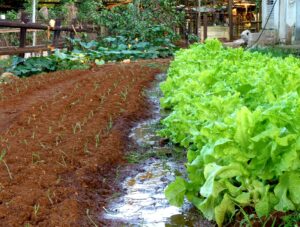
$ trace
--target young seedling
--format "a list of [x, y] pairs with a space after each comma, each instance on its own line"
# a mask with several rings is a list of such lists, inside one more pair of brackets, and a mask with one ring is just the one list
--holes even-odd
[[36, 152], [33, 152], [32, 155], [32, 164], [36, 164], [44, 162], [42, 159], [41, 161], [40, 154]]
[[98, 227], [98, 226], [92, 219], [89, 213], [89, 209], [87, 209], [86, 212], [88, 218], [91, 223], [94, 227]]
[[62, 136], [61, 135], [57, 135], [56, 138], [56, 146], [58, 146], [62, 141]]
[[39, 204], [35, 204], [33, 207], [33, 211], [36, 218], [40, 209], [40, 205]]
[[78, 129], [80, 133], [82, 129], [81, 127], [81, 123], [79, 122], [76, 123], [76, 124], [72, 126], [73, 130], [73, 134], [76, 134], [77, 132]]
[[89, 121], [88, 120], [85, 116], [83, 120], [82, 126], [87, 125], [85, 124]]
[[109, 133], [113, 126], [113, 121], [111, 115], [107, 124], [106, 129], [107, 134], [109, 134]]
[[3, 149], [0, 156], [0, 162], [4, 162], [3, 163], [5, 166], [8, 173], [10, 179], [12, 180], [12, 178], [13, 180], [12, 175], [8, 166], [4, 159], [4, 158], [6, 154], [6, 149]]
[[99, 83], [95, 82], [94, 85], [94, 91], [98, 90], [99, 86]]
[[53, 127], [49, 126], [48, 131], [49, 134], [52, 134], [52, 128]]
[[61, 156], [61, 161], [58, 161], [56, 162], [66, 168], [67, 167], [67, 163], [66, 162], [65, 157], [68, 157], [64, 151], [60, 150], [58, 151], [62, 153]]
[[10, 135], [13, 137], [15, 137], [17, 133], [18, 132], [9, 131]]
[[78, 104], [79, 102], [80, 104], [80, 99], [78, 99], [76, 100], [70, 104], [70, 106], [74, 106]]
[[87, 141], [84, 145], [84, 153], [86, 154], [90, 154], [91, 153], [88, 149], [88, 145]]
[[102, 105], [103, 104], [105, 100], [105, 96], [103, 94], [100, 98], [100, 105]]
[[33, 131], [31, 138], [34, 139], [35, 139], [35, 132]]
[[107, 95], [109, 95], [111, 91], [110, 87], [107, 91]]
[[94, 114], [94, 111], [92, 109], [89, 113], [88, 117], [89, 119], [93, 118]]
[[53, 194], [52, 194], [50, 189], [48, 189], [46, 193], [46, 195], [50, 203], [53, 205], [54, 203], [51, 197], [52, 197]]
[[56, 180], [56, 184], [60, 184], [60, 183], [62, 180], [61, 176], [59, 175], [57, 179]]
[[29, 115], [27, 122], [28, 126], [29, 124], [30, 126], [31, 118]]
[[61, 161], [56, 161], [57, 163], [65, 168], [67, 167], [67, 164], [65, 160], [63, 154], [61, 157]]
[[95, 147], [98, 148], [100, 144], [100, 133], [99, 133], [95, 135]]
[[128, 93], [128, 89], [126, 87], [125, 91], [122, 91], [121, 93], [121, 97], [123, 101], [126, 101]]
[[41, 142], [39, 142], [39, 144], [43, 150], [46, 150], [47, 148], [48, 147]]

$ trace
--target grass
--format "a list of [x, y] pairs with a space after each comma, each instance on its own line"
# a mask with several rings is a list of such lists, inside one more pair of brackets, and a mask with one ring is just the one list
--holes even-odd
[[298, 49], [285, 49], [278, 46], [273, 46], [273, 47], [255, 48], [254, 48], [248, 51], [253, 52], [258, 52], [264, 54], [271, 55], [273, 57], [279, 57], [284, 58], [290, 56], [290, 55], [296, 57], [300, 58], [300, 50]]
[[153, 69], [158, 69], [162, 71], [163, 72], [167, 71], [168, 67], [168, 66], [169, 65], [160, 63], [154, 62], [152, 63], [146, 63], [145, 66]]
[[131, 152], [125, 156], [125, 160], [126, 159], [128, 163], [134, 164], [138, 164], [143, 162], [150, 158], [167, 159], [167, 155], [165, 152], [161, 151], [154, 151], [150, 150], [152, 151], [143, 152], [139, 151], [135, 151]]
[[300, 212], [294, 212], [294, 213], [286, 215], [287, 216], [282, 217], [283, 220], [285, 224], [284, 223], [284, 227], [295, 227], [300, 226]]
[[4, 69], [11, 66], [12, 60], [13, 59], [10, 58], [6, 59], [1, 59], [0, 62], [0, 74], [4, 73], [5, 72]]
[[[287, 213], [282, 216], [279, 214], [278, 216], [276, 212], [267, 217], [263, 217], [259, 218], [256, 214], [252, 213], [248, 213], [243, 209], [239, 206], [241, 214], [243, 215], [243, 219], [239, 221], [237, 226], [245, 226], [250, 227], [254, 226], [269, 227], [296, 227], [300, 226], [300, 212]], [[237, 223], [235, 219], [236, 215], [233, 215], [230, 220], [228, 226], [231, 226], [232, 223]]]

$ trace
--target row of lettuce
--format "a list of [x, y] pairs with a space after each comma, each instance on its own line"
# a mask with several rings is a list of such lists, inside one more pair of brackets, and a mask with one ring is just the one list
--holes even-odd
[[161, 101], [162, 108], [171, 109], [171, 114], [162, 121], [164, 127], [160, 132], [161, 136], [169, 138], [187, 149], [187, 161], [186, 166], [188, 174], [187, 179], [179, 177], [167, 187], [165, 193], [171, 205], [182, 206], [185, 197], [202, 212], [207, 219], [216, 221], [220, 227], [226, 219], [247, 207], [253, 207], [258, 217], [264, 217], [275, 211], [300, 211], [300, 205], [300, 60], [293, 57], [277, 58], [255, 52], [251, 53], [242, 49], [224, 49], [218, 40], [210, 40], [203, 44], [196, 44], [185, 50], [181, 50], [177, 52], [169, 70], [167, 79], [161, 86], [164, 96]]
[[94, 65], [101, 65], [107, 62], [115, 62], [127, 59], [133, 60], [140, 59], [145, 59], [166, 58], [172, 56], [176, 48], [168, 38], [158, 38], [154, 39], [150, 42], [146, 41], [141, 41], [136, 38], [132, 40], [124, 37], [125, 36], [117, 36], [113, 37], [107, 37], [99, 41], [95, 41], [85, 42], [79, 39], [70, 39], [69, 42], [74, 48], [70, 51], [66, 49], [62, 50], [57, 50], [52, 54], [46, 57], [37, 57], [27, 58], [13, 57], [9, 63], [8, 61], [5, 70], [11, 72], [17, 76], [23, 77], [44, 72], [50, 72], [59, 70], [80, 69], [86, 69]]

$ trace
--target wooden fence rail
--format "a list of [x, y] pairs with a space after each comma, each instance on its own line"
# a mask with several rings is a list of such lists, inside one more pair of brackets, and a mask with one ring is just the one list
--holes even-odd
[[[67, 27], [65, 26], [61, 26], [61, 20], [55, 20], [55, 26], [51, 27], [51, 26], [35, 23], [31, 23], [27, 17], [26, 14], [22, 13], [20, 21], [16, 21], [0, 20], [0, 27], [7, 28], [16, 28], [20, 29], [19, 43], [19, 47], [0, 48], [0, 55], [13, 55], [17, 54], [21, 57], [25, 57], [25, 53], [29, 53], [47, 51], [51, 51], [56, 48], [62, 48], [64, 44], [59, 42], [60, 36], [62, 31], [67, 32], [72, 40], [77, 32], [96, 33], [92, 30], [87, 28], [76, 28], [73, 21], [71, 26]], [[50, 32], [54, 32], [53, 33], [52, 45], [40, 46], [42, 45], [36, 46], [26, 46], [25, 41], [26, 43], [26, 36], [29, 29], [42, 30]]]

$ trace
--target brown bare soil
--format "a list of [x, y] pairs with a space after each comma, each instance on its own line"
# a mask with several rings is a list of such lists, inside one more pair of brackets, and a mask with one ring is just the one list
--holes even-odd
[[156, 61], [144, 61], [139, 63], [106, 65], [92, 70], [72, 71], [66, 71], [40, 75], [16, 81], [12, 84], [6, 85], [0, 85], [0, 160], [2, 153], [3, 158], [0, 162], [0, 226], [85, 226], [106, 225], [100, 215], [106, 203], [118, 189], [115, 175], [117, 166], [121, 163], [128, 144], [128, 132], [136, 121], [146, 117], [148, 105], [142, 91], [149, 86], [155, 76], [161, 69], [152, 65], [165, 66], [169, 63], [166, 59]]

